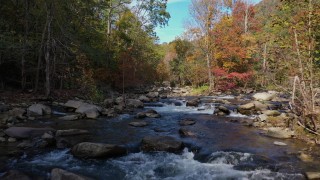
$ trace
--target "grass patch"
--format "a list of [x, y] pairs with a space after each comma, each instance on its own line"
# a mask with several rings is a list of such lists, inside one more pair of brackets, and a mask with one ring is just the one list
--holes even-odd
[[199, 95], [205, 93], [209, 91], [209, 86], [208, 85], [204, 85], [202, 86], [196, 87], [192, 89], [191, 94], [194, 95]]

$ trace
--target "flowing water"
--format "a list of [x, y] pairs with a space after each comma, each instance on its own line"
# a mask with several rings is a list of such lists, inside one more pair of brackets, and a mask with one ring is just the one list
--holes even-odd
[[[59, 129], [68, 129], [73, 128], [88, 129], [92, 134], [68, 138], [73, 144], [84, 141], [108, 143], [125, 145], [130, 151], [127, 156], [103, 160], [78, 159], [72, 156], [69, 149], [39, 151], [31, 153], [25, 153], [22, 157], [10, 159], [7, 163], [7, 169], [17, 169], [27, 173], [49, 178], [51, 169], [56, 167], [98, 179], [126, 179], [130, 180], [159, 179], [188, 179], [192, 180], [207, 179], [305, 179], [303, 171], [320, 171], [320, 164], [314, 163], [303, 163], [296, 157], [296, 153], [306, 147], [305, 143], [294, 140], [280, 140], [288, 146], [276, 146], [272, 143], [279, 140], [262, 136], [259, 130], [228, 121], [231, 118], [251, 118], [234, 113], [227, 117], [212, 116], [215, 104], [209, 103], [204, 103], [198, 108], [186, 107], [185, 100], [171, 99], [164, 99], [157, 103], [146, 104], [145, 109], [153, 109], [161, 114], [161, 118], [154, 119], [150, 118], [144, 119], [149, 125], [145, 127], [132, 127], [127, 124], [134, 120], [134, 114], [125, 114], [113, 119], [100, 118], [96, 120], [63, 121], [55, 119], [42, 119], [40, 126], [49, 126]], [[149, 135], [165, 135], [172, 136], [183, 141], [186, 146], [182, 153], [176, 154], [164, 152], [145, 153], [138, 150], [142, 138]], [[185, 128], [195, 133], [195, 137], [181, 138], [178, 132], [180, 128], [179, 119], [190, 118], [196, 120], [196, 124]], [[213, 97], [202, 97], [203, 102]], [[231, 96], [219, 98], [233, 99]]]

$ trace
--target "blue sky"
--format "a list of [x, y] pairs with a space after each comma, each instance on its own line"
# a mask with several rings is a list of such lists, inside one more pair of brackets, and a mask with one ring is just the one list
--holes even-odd
[[[168, 0], [167, 9], [168, 12], [170, 13], [171, 17], [169, 21], [169, 25], [164, 28], [156, 28], [156, 32], [160, 39], [160, 43], [166, 42], [170, 42], [180, 35], [184, 32], [184, 26], [186, 21], [190, 18], [189, 11], [189, 7], [191, 3], [191, 0]], [[253, 0], [254, 3], [260, 2], [262, 0]]]

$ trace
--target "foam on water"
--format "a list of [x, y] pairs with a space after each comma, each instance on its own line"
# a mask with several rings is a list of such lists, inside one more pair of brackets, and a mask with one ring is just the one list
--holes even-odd
[[252, 161], [252, 157], [250, 153], [228, 152], [216, 152], [211, 155], [206, 163], [202, 163], [198, 161], [194, 160], [194, 154], [185, 149], [181, 155], [163, 152], [149, 153], [133, 153], [123, 157], [107, 160], [80, 160], [75, 158], [66, 150], [60, 151], [56, 150], [48, 153], [36, 156], [30, 159], [27, 158], [21, 159], [13, 164], [13, 166], [28, 168], [28, 170], [39, 171], [47, 171], [42, 174], [47, 174], [52, 168], [57, 167], [70, 171], [101, 179], [105, 179], [109, 178], [135, 180], [154, 179], [179, 180], [190, 179], [188, 180], [211, 179], [303, 179], [302, 174], [289, 174], [274, 172], [267, 169], [258, 169], [250, 171], [242, 171], [234, 169], [235, 166], [243, 162], [248, 162]]
[[159, 107], [160, 106], [153, 106], [155, 107], [149, 106], [151, 107], [144, 107], [147, 109], [153, 109], [160, 113], [169, 113], [176, 112], [188, 114], [213, 114], [214, 110], [214, 105], [212, 104], [203, 104], [198, 107], [186, 106], [186, 102], [182, 101], [177, 101], [183, 105], [180, 106], [176, 106], [174, 103], [168, 104], [163, 103], [163, 106]]

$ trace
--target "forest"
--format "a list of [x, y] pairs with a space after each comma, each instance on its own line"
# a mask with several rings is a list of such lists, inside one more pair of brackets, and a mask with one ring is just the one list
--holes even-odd
[[[69, 173], [63, 170], [73, 171], [71, 163], [78, 163], [84, 170], [84, 175], [100, 179], [107, 177], [114, 179], [164, 179], [168, 177], [187, 179], [207, 179], [207, 174], [202, 174], [200, 169], [211, 175], [217, 173], [222, 179], [235, 178], [262, 179], [269, 177], [276, 179], [315, 179], [320, 178], [319, 162], [320, 110], [320, 0], [262, 0], [257, 2], [252, 0], [190, 0], [189, 13], [190, 18], [186, 20], [183, 33], [170, 42], [161, 43], [155, 29], [167, 27], [171, 16], [168, 9], [169, 0], [0, 0], [0, 162], [0, 177], [23, 177], [31, 171], [31, 177], [47, 176], [52, 168], [50, 179], [58, 179]], [[29, 157], [52, 160], [46, 156], [58, 153], [55, 157], [70, 156], [80, 158], [100, 158], [125, 156], [125, 159], [111, 160], [107, 165], [70, 158], [64, 163], [70, 163], [62, 167], [49, 164], [44, 167], [32, 164], [35, 160], [21, 158], [8, 168], [8, 157], [18, 157], [9, 153], [11, 146], [3, 146], [1, 142], [25, 142], [26, 138], [31, 141], [22, 145], [23, 149], [49, 147], [59, 149], [41, 157]], [[222, 156], [227, 160], [221, 162], [233, 166], [221, 174], [205, 166], [190, 167], [200, 174], [189, 176], [187, 169], [171, 172], [169, 167], [160, 166], [157, 158], [161, 157], [170, 164], [170, 159], [176, 159], [175, 163], [183, 163], [193, 152], [192, 161], [188, 158], [188, 163], [222, 163], [215, 158]], [[153, 157], [149, 167], [119, 164], [135, 161], [137, 149], [146, 152], [154, 151], [179, 152], [179, 156], [142, 154], [142, 159]], [[96, 174], [87, 169], [90, 163], [98, 167], [117, 167], [116, 173], [110, 171], [110, 176], [104, 176], [105, 168]], [[252, 141], [252, 148], [243, 148], [251, 145], [241, 138], [237, 147], [211, 139], [225, 139], [234, 143], [233, 137], [244, 137]], [[266, 131], [258, 137], [255, 131], [238, 126], [222, 124], [220, 119]], [[251, 158], [253, 162], [241, 162], [247, 157], [241, 152], [262, 153]], [[211, 152], [210, 161], [204, 161], [203, 145]], [[219, 122], [215, 125], [206, 122], [208, 113]], [[151, 174], [139, 174], [141, 168], [152, 168], [155, 166]], [[281, 138], [281, 141], [259, 139], [261, 135]], [[148, 127], [152, 125], [152, 132], [129, 129]], [[157, 138], [147, 136], [141, 139], [141, 135], [170, 135]], [[82, 144], [84, 140], [109, 144]], [[37, 170], [25, 170], [25, 165], [34, 165]], [[309, 145], [304, 145], [291, 139], [301, 139]], [[177, 136], [173, 133], [179, 134], [178, 143], [170, 138]], [[225, 155], [217, 154], [231, 149], [239, 152], [228, 151]], [[162, 118], [160, 122], [154, 123], [153, 118]], [[108, 118], [108, 122], [100, 121], [102, 116]], [[288, 167], [282, 167], [285, 161], [290, 161]], [[269, 148], [269, 141], [278, 148]], [[77, 135], [76, 141], [67, 138]], [[18, 169], [19, 173], [11, 171], [12, 167]], [[210, 142], [202, 139], [206, 134]], [[180, 151], [186, 146], [190, 151]], [[259, 168], [248, 167], [252, 163]], [[78, 168], [74, 173], [83, 173]], [[185, 142], [183, 138], [194, 138]], [[289, 149], [284, 153], [282, 146]], [[279, 150], [280, 156], [273, 157]], [[183, 127], [193, 125], [193, 129]], [[235, 173], [227, 177], [229, 171]], [[154, 145], [154, 141], [162, 143]], [[68, 148], [68, 152], [60, 150]], [[75, 174], [75, 178], [83, 178]], [[78, 128], [66, 130], [71, 127]]]

